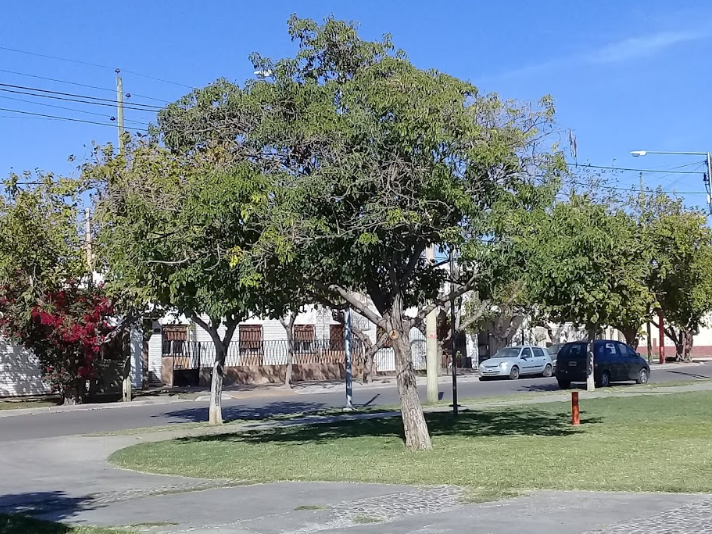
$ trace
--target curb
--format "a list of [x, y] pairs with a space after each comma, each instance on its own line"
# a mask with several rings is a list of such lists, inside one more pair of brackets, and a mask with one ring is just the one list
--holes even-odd
[[116, 409], [168, 404], [194, 402], [194, 399], [165, 399], [160, 402], [135, 400], [128, 403], [119, 402], [109, 403], [102, 403], [82, 405], [35, 408], [4, 410], [0, 410], [0, 418], [27, 415], [35, 415], [51, 413], [83, 412], [110, 409]]

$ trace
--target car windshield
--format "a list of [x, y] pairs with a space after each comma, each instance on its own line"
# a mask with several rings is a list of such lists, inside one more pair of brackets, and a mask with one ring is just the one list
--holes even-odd
[[559, 351], [562, 345], [558, 344], [554, 344], [556, 345], [552, 345], [547, 348], [547, 351], [550, 356], [555, 357]]
[[519, 356], [520, 349], [513, 347], [504, 348], [499, 350], [492, 358], [515, 358]]

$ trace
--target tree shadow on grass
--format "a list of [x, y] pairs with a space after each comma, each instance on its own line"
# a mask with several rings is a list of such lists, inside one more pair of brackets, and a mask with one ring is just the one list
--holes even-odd
[[[574, 435], [578, 430], [570, 425], [570, 414], [531, 409], [520, 411], [508, 409], [465, 412], [461, 412], [457, 418], [448, 413], [437, 413], [425, 414], [431, 436], [468, 437], [546, 436], [545, 437]], [[397, 437], [404, 440], [403, 427], [400, 417], [374, 417], [339, 421], [327, 421], [316, 424], [300, 425], [292, 425], [249, 431], [238, 434], [225, 434], [180, 438], [184, 442], [229, 441], [256, 444], [272, 443], [295, 444], [330, 442], [339, 439], [373, 437]], [[584, 416], [581, 421], [582, 425], [600, 423], [600, 419]]]
[[[331, 407], [325, 403], [305, 402], [285, 401], [283, 402], [274, 402], [259, 406], [239, 405], [223, 406], [222, 411], [224, 421], [245, 420], [261, 420], [280, 415], [290, 415], [308, 412], [313, 412]], [[172, 411], [167, 413], [155, 415], [154, 417], [168, 417], [176, 419], [175, 423], [194, 422], [206, 422], [208, 418], [208, 406], [193, 408]]]

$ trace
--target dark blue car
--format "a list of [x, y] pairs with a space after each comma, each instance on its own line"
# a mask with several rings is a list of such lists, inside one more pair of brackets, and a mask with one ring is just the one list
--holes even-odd
[[[607, 387], [612, 382], [634, 381], [639, 384], [647, 384], [650, 374], [650, 369], [646, 360], [639, 355], [633, 348], [621, 342], [610, 340], [595, 340], [594, 345], [594, 379], [598, 387]], [[586, 382], [587, 374], [587, 351], [588, 343], [584, 341], [578, 341], [565, 344], [559, 351], [557, 356], [556, 377], [560, 388], [569, 388], [572, 382]]]

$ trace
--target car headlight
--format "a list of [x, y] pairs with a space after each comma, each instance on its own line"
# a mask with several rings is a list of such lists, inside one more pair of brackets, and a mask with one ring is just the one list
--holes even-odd
[[499, 364], [499, 367], [503, 369], [507, 367], [508, 365], [508, 363], [507, 362], [503, 362]]

